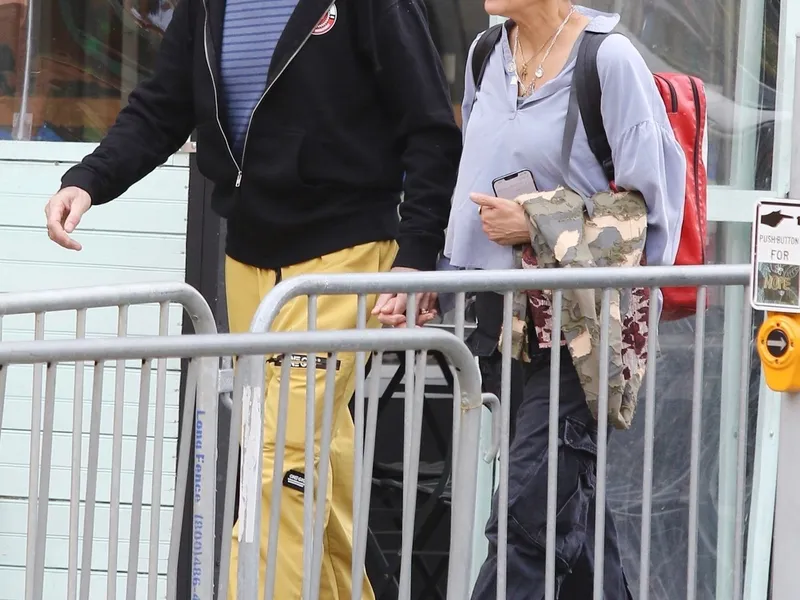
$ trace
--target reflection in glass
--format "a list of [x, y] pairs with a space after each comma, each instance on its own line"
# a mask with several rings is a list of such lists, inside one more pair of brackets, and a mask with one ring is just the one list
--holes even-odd
[[[174, 9], [174, 0], [33, 0], [34, 12], [32, 58], [26, 110], [27, 139], [54, 141], [99, 141], [111, 125], [136, 84], [151, 73], [155, 60], [155, 53]], [[0, 139], [11, 138], [13, 123], [21, 108], [24, 89], [27, 0], [0, 0]]]
[[588, 4], [596, 9], [619, 12], [623, 18], [619, 29], [633, 41], [653, 71], [674, 71], [698, 76], [705, 82], [708, 102], [709, 136], [707, 168], [710, 184], [727, 185], [745, 189], [771, 189], [773, 140], [774, 136], [780, 0], [766, 0], [763, 4], [738, 0], [703, 0], [696, 2], [673, 0], [593, 0]]
[[[709, 183], [747, 189], [771, 189], [772, 159], [774, 137], [780, 0], [764, 0], [763, 4], [750, 0], [701, 0], [697, 2], [682, 0], [585, 0], [585, 4], [597, 9], [621, 13], [622, 21], [619, 30], [632, 39], [652, 70], [680, 72], [698, 76], [705, 82], [708, 96], [709, 140], [707, 162]], [[456, 110], [463, 95], [464, 64], [469, 45], [489, 23], [481, 2], [467, 2], [463, 0], [425, 0], [433, 36], [441, 53]]]
[[[694, 318], [660, 325], [661, 354], [657, 363], [651, 550], [649, 591], [651, 600], [670, 600], [687, 597], [687, 565], [690, 471], [692, 382], [694, 346]], [[732, 414], [738, 414], [738, 396], [726, 397], [724, 380], [724, 309], [719, 303], [724, 295], [722, 289], [710, 289], [709, 293], [719, 301], [707, 311], [703, 355], [704, 377], [700, 450], [697, 578], [695, 591], [697, 600], [714, 600], [722, 597], [720, 590], [730, 586], [736, 570], [732, 545], [728, 548], [730, 556], [720, 556], [719, 542], [732, 537], [735, 514], [735, 498], [733, 494], [720, 495], [720, 488], [735, 490], [735, 481], [731, 481], [731, 463], [720, 457], [736, 447], [730, 429], [723, 432], [721, 426]], [[639, 596], [642, 500], [644, 407], [629, 432], [616, 432], [610, 439], [608, 501], [614, 511], [624, 563], [634, 597]], [[744, 522], [746, 527], [752, 483], [752, 468], [755, 446], [759, 388], [759, 360], [752, 351], [745, 428], [747, 433]]]

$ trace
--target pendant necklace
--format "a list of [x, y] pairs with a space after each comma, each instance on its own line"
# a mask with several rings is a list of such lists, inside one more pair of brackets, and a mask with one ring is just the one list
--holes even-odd
[[[537, 81], [544, 76], [544, 70], [543, 66], [566, 25], [575, 11], [575, 7], [573, 5], [566, 16], [550, 39], [550, 43], [536, 69], [530, 83], [525, 88], [523, 82], [527, 75], [527, 61], [517, 73], [519, 80], [519, 84], [522, 89], [521, 97], [529, 96], [536, 88]], [[516, 38], [515, 51], [519, 50], [520, 55], [524, 58], [519, 41], [520, 33], [518, 25]]]
[[555, 33], [551, 35], [531, 57], [532, 58], [526, 60], [525, 56], [520, 43], [519, 26], [516, 31], [514, 52], [513, 54], [514, 58], [513, 61], [515, 66], [517, 64], [516, 55], [519, 54], [522, 60], [522, 66], [517, 70], [518, 76], [521, 80], [527, 79], [528, 70], [528, 66], [532, 60], [542, 52], [550, 41], [552, 40]]

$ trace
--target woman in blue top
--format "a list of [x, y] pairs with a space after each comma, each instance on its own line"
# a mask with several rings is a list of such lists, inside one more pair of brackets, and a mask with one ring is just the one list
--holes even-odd
[[[493, 195], [492, 180], [525, 169], [532, 171], [539, 191], [564, 186], [588, 197], [609, 188], [607, 179], [589, 147], [582, 125], [577, 127], [567, 173], [563, 172], [561, 150], [577, 47], [584, 31], [608, 33], [617, 25], [620, 17], [577, 7], [564, 0], [484, 0], [487, 13], [509, 18], [489, 59], [477, 95], [471, 67], [474, 44], [468, 56], [463, 112], [464, 146], [444, 252], [452, 267], [468, 269], [514, 268], [513, 246], [530, 242], [526, 219], [520, 204]], [[641, 193], [648, 208], [645, 258], [649, 265], [673, 265], [681, 229], [685, 186], [685, 155], [674, 138], [661, 97], [644, 60], [627, 38], [618, 34], [604, 39], [596, 58], [602, 91], [601, 114], [613, 156], [616, 186]], [[550, 352], [531, 347], [531, 362], [524, 365], [522, 401], [515, 415], [515, 430], [509, 454], [509, 523], [507, 557], [507, 599], [542, 600], [545, 595], [545, 555], [547, 456]], [[594, 550], [594, 483], [597, 424], [584, 401], [584, 394], [568, 352], [562, 351], [560, 394], [560, 438], [556, 540], [556, 597], [562, 600], [583, 600], [592, 597]], [[605, 551], [605, 600], [624, 600], [631, 597], [622, 567], [612, 515], [607, 511]], [[487, 529], [490, 553], [479, 575], [472, 598], [481, 600], [495, 597], [497, 581], [497, 518], [496, 501]]]

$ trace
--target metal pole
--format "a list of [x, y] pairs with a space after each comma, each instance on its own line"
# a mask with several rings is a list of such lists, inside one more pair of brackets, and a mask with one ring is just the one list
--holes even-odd
[[[777, 478], [772, 561], [772, 600], [794, 600], [797, 596], [796, 588], [797, 568], [800, 562], [800, 513], [797, 509], [800, 496], [800, 481], [796, 474], [796, 462], [800, 449], [800, 438], [797, 434], [800, 430], [800, 393], [786, 393], [782, 396], [780, 421], [782, 433], [779, 438]], [[790, 179], [790, 198], [798, 198], [800, 194], [800, 34], [795, 49], [794, 97], [792, 127], [792, 145]]]
[[33, 0], [27, 0], [26, 40], [22, 94], [18, 119], [15, 124], [13, 135], [13, 140], [25, 140], [30, 139], [30, 133], [26, 127], [26, 118], [28, 111], [29, 98], [31, 82], [31, 75], [33, 56], [34, 37], [33, 33], [34, 17], [34, 4]]

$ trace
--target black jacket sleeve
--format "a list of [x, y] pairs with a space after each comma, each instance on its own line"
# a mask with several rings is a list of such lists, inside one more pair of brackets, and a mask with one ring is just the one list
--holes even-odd
[[136, 87], [129, 97], [128, 105], [120, 112], [115, 123], [95, 151], [65, 173], [62, 179], [62, 187], [76, 186], [88, 192], [94, 205], [106, 203], [116, 198], [158, 166], [162, 164], [187, 141], [194, 127], [192, 84], [192, 57], [194, 21], [191, 17], [195, 0], [180, 0], [161, 43], [153, 75]]
[[403, 163], [405, 170], [404, 201], [400, 205], [399, 251], [394, 265], [422, 270], [433, 270], [443, 245], [462, 146], [461, 133], [455, 122], [446, 80], [438, 53], [432, 42], [424, 15], [416, 0], [395, 0], [386, 8], [377, 12], [375, 37], [378, 83], [382, 100], [397, 125], [398, 140], [403, 149]]

